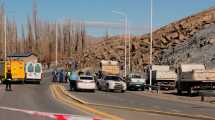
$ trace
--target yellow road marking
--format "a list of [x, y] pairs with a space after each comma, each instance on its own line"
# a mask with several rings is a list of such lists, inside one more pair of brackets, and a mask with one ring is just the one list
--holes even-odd
[[58, 85], [51, 85], [50, 90], [51, 88], [52, 94], [55, 94], [52, 96], [56, 98], [54, 99], [59, 99], [57, 100], [71, 107], [79, 108], [80, 111], [85, 112], [92, 113], [98, 116], [106, 118], [113, 120], [123, 120], [123, 119], [117, 116], [112, 115], [101, 111], [95, 109], [91, 107], [87, 106], [83, 104], [77, 103], [79, 102], [74, 102], [73, 99], [72, 99], [69, 97], [64, 95], [63, 97], [62, 91], [63, 93], [62, 89], [60, 89]]
[[76, 101], [82, 104], [89, 105], [97, 106], [106, 107], [118, 109], [130, 110], [131, 111], [144, 112], [157, 114], [164, 115], [176, 116], [181, 117], [196, 119], [203, 120], [215, 120], [215, 118], [208, 116], [206, 116], [192, 115], [180, 113], [174, 112], [166, 112], [150, 109], [151, 110], [146, 109], [148, 110], [142, 108], [126, 107], [122, 106], [110, 105], [102, 104], [90, 103], [82, 100], [72, 95], [68, 92], [66, 91], [64, 86], [60, 85], [58, 85], [59, 87], [60, 90], [61, 88], [62, 93]]
[[[57, 91], [55, 87], [51, 86], [50, 89], [53, 96], [58, 102], [62, 103], [62, 98], [61, 100], [62, 97]], [[62, 104], [65, 104], [69, 106], [78, 110], [87, 114], [89, 114], [89, 112], [83, 111], [83, 110], [73, 106], [74, 105], [69, 104], [66, 102]], [[71, 100], [70, 102], [72, 102]]]

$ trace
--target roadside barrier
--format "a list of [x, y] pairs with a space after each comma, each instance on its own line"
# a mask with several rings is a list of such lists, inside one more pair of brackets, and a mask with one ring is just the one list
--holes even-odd
[[215, 91], [199, 91], [199, 95], [201, 96], [201, 101], [203, 102], [205, 99], [205, 97], [215, 97]]
[[160, 88], [160, 86], [152, 85], [146, 84], [144, 87], [144, 89], [148, 89], [151, 88], [151, 90], [156, 90], [157, 94], [159, 94]]

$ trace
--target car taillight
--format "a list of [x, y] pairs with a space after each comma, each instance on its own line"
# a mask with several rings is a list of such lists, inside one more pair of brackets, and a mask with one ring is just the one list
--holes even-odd
[[79, 80], [76, 81], [79, 83], [83, 82], [85, 81]]

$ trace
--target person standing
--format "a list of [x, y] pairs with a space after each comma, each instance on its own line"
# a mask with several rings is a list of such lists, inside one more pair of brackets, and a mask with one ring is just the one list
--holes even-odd
[[52, 72], [53, 80], [51, 81], [56, 82], [57, 80], [57, 69], [56, 69]]
[[71, 74], [72, 73], [68, 70], [66, 74], [65, 82], [67, 83], [69, 80]]
[[11, 87], [12, 75], [10, 70], [8, 70], [6, 76], [6, 81], [5, 79], [6, 87], [6, 91], [12, 91]]
[[63, 83], [64, 79], [64, 70], [61, 70], [59, 73], [59, 82], [62, 83]]
[[76, 90], [76, 82], [79, 78], [77, 73], [73, 71], [70, 76], [69, 78], [71, 79], [69, 79], [70, 85], [70, 90]]

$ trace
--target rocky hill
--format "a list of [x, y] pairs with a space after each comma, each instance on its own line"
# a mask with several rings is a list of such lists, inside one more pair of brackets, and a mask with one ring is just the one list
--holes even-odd
[[[215, 24], [215, 8], [211, 8], [207, 10], [185, 18], [175, 22], [169, 24], [158, 29], [153, 32], [153, 64], [169, 64], [178, 63], [178, 61], [183, 61], [178, 58], [176, 63], [174, 58], [163, 59], [170, 54], [170, 51], [172, 51], [179, 46], [183, 46], [183, 45], [191, 42], [199, 41], [200, 45], [205, 39], [201, 38], [201, 34], [199, 37], [197, 33], [204, 33], [204, 29], [208, 29], [208, 33], [212, 32], [210, 26], [214, 26], [212, 25]], [[121, 64], [124, 64], [124, 40], [119, 37], [112, 37], [107, 40], [98, 42], [89, 48], [84, 51], [73, 56], [80, 64], [80, 67], [84, 67], [97, 66], [99, 61], [103, 59], [112, 59], [120, 61]], [[149, 43], [150, 39], [149, 34], [146, 34], [141, 36], [132, 36], [131, 49], [131, 63], [133, 71], [139, 71], [143, 69], [144, 65], [148, 64], [149, 58]], [[206, 33], [204, 35], [206, 39], [210, 41]], [[179, 57], [179, 54], [175, 55]]]
[[163, 54], [161, 56], [160, 54], [159, 62], [162, 64], [168, 64], [176, 66], [177, 64], [184, 63], [199, 63], [204, 64], [209, 68], [215, 68], [215, 24], [213, 25], [207, 26], [203, 29], [195, 33], [190, 39], [183, 43], [179, 45], [176, 45], [174, 48], [165, 50]]

